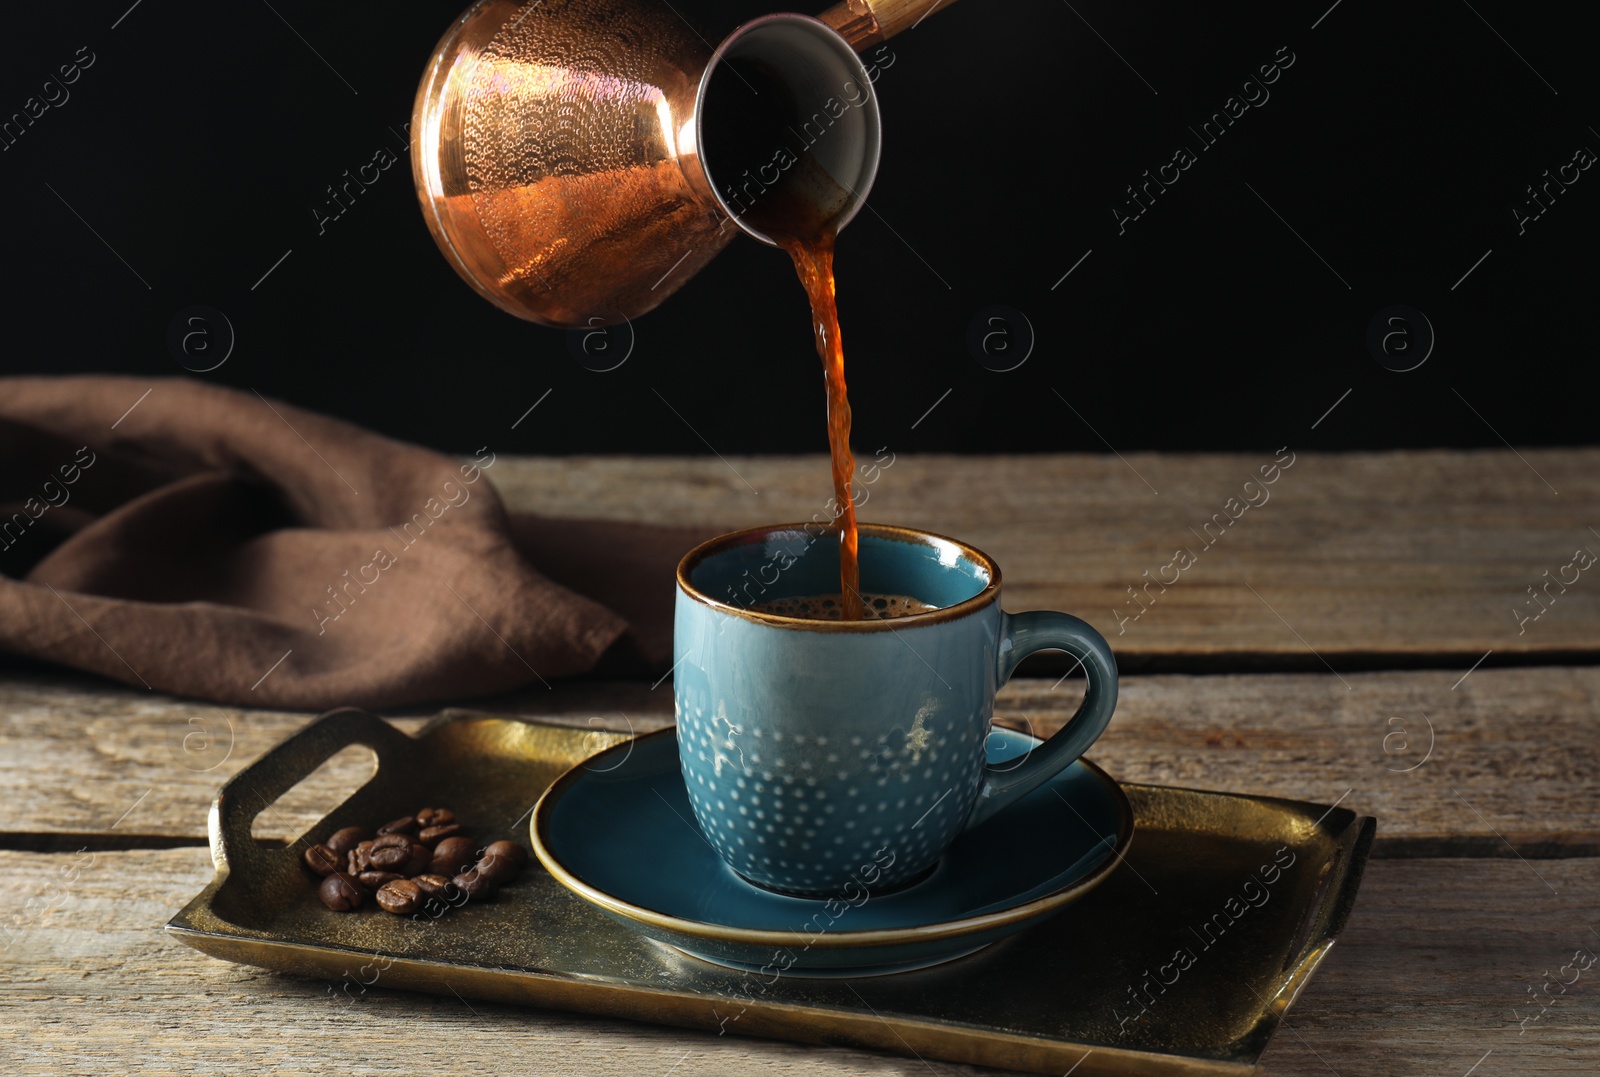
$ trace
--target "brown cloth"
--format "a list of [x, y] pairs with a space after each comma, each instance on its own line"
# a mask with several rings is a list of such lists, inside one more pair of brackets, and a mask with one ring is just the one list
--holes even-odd
[[509, 517], [491, 482], [498, 459], [489, 445], [464, 462], [262, 397], [189, 380], [92, 377], [0, 378], [0, 650], [95, 672], [135, 686], [231, 704], [312, 709], [410, 704], [486, 695], [602, 668], [614, 673], [664, 669], [669, 655], [674, 566], [686, 549], [712, 533], [611, 522]]

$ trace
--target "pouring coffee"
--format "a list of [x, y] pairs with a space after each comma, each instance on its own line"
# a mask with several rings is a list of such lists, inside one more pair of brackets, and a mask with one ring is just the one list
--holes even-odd
[[832, 477], [839, 518], [841, 619], [862, 618], [848, 401], [833, 272], [834, 239], [859, 210], [876, 175], [881, 141], [880, 116], [871, 78], [854, 49], [880, 42], [931, 13], [899, 0], [847, 0], [817, 19], [795, 14], [772, 14], [741, 25], [707, 57], [698, 33], [671, 8], [630, 0], [570, 0], [560, 3], [479, 0], [442, 39], [417, 94], [411, 131], [414, 176], [430, 229], [448, 260], [481, 295], [517, 316], [552, 326], [600, 326], [646, 313], [688, 280], [740, 231], [789, 253], [810, 300], [815, 342], [824, 367]]
[[[824, 213], [836, 231], [850, 222], [870, 189], [879, 158], [879, 112], [872, 82], [855, 50], [876, 46], [942, 6], [935, 0], [846, 0], [817, 18], [796, 14], [769, 15], [741, 25], [714, 49], [671, 6], [647, 0], [478, 0], [456, 20], [435, 48], [416, 95], [411, 128], [412, 169], [427, 224], [448, 261], [485, 298], [518, 317], [556, 327], [603, 325], [646, 313], [675, 292], [742, 231], [767, 244], [775, 241], [720, 192], [756, 194], [777, 171], [770, 158], [734, 166], [717, 133], [704, 129], [702, 107], [735, 68], [761, 67], [789, 93], [794, 108], [782, 124], [815, 141], [806, 152], [847, 194]], [[787, 132], [774, 128], [762, 139], [771, 155]]]

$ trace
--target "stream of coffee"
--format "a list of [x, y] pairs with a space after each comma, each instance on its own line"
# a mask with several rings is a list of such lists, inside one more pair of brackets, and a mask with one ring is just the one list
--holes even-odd
[[861, 620], [863, 612], [860, 594], [857, 523], [852, 493], [855, 460], [849, 444], [851, 416], [844, 370], [844, 358], [837, 311], [833, 265], [835, 233], [830, 228], [809, 239], [780, 237], [792, 259], [810, 301], [816, 348], [823, 365], [826, 388], [828, 433], [835, 502], [843, 510], [838, 517], [842, 616], [845, 620]]
[[[711, 84], [704, 119], [707, 144], [724, 147], [716, 162], [724, 199], [743, 217], [789, 253], [810, 302], [816, 349], [822, 362], [826, 392], [828, 434], [839, 544], [841, 613], [844, 620], [862, 620], [858, 554], [859, 543], [852, 484], [856, 464], [849, 444], [851, 421], [836, 300], [833, 266], [836, 231], [833, 223], [852, 196], [820, 164], [812, 147], [795, 131], [799, 110], [785, 82], [762, 64], [729, 61], [724, 66], [739, 79], [723, 78]], [[778, 144], [768, 142], [776, 131]]]

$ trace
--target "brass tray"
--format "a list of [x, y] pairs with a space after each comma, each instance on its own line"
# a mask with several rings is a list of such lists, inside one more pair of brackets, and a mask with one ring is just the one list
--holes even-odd
[[[210, 812], [210, 840], [217, 876], [167, 924], [167, 931], [206, 954], [281, 972], [332, 980], [331, 990], [357, 994], [372, 985], [579, 1011], [724, 1033], [874, 1048], [903, 1055], [1053, 1074], [1248, 1074], [1293, 1000], [1326, 954], [1348, 917], [1375, 832], [1375, 821], [1344, 809], [1277, 799], [1128, 784], [1138, 835], [1127, 861], [1094, 892], [1046, 923], [966, 958], [924, 971], [857, 980], [820, 980], [745, 973], [701, 962], [636, 935], [566, 892], [535, 863], [490, 903], [472, 903], [422, 923], [372, 910], [340, 914], [323, 909], [299, 860], [304, 845], [347, 825], [395, 817], [428, 802], [453, 807], [475, 837], [525, 840], [526, 816], [538, 796], [559, 774], [626, 735], [477, 715], [440, 715], [413, 738], [363, 711], [327, 713], [270, 751], [223, 786]], [[253, 817], [340, 749], [367, 744], [379, 758], [374, 776], [291, 847], [260, 845], [249, 837]]]

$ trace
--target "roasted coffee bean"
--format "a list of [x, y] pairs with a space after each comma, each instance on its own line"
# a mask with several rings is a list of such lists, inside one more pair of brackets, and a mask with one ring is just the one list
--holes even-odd
[[407, 878], [426, 873], [430, 870], [433, 857], [433, 850], [428, 846], [420, 842], [413, 842], [410, 848], [410, 857], [403, 871]]
[[304, 854], [307, 865], [325, 877], [318, 893], [329, 908], [341, 911], [358, 907], [375, 894], [377, 904], [395, 914], [407, 914], [424, 907], [434, 917], [469, 898], [488, 899], [500, 884], [515, 876], [529, 858], [525, 849], [516, 842], [501, 841], [480, 849], [476, 840], [463, 835], [455, 813], [447, 808], [423, 807], [417, 813], [392, 820], [373, 832], [364, 826], [347, 826]]
[[374, 850], [371, 856], [371, 868], [403, 874], [403, 869], [409, 867], [411, 860], [410, 847], [389, 847]]
[[414, 834], [417, 829], [416, 817], [407, 815], [391, 821], [378, 828], [378, 835], [387, 835], [399, 833], [406, 834]]
[[358, 826], [351, 826], [340, 829], [330, 836], [324, 843], [339, 856], [344, 857], [362, 841], [368, 838], [370, 834], [366, 828]]
[[457, 835], [461, 830], [460, 824], [451, 823], [426, 827], [418, 834], [418, 840], [430, 846], [434, 846], [441, 840]]
[[350, 851], [348, 861], [350, 874], [355, 875], [363, 871], [370, 870], [372, 866], [370, 856], [373, 846], [373, 842], [369, 840], [362, 840], [355, 848]]
[[[386, 871], [401, 873], [410, 864], [412, 857], [412, 841], [404, 835], [386, 835], [375, 842], [369, 856], [371, 867]], [[392, 842], [381, 846], [376, 842]]]
[[305, 851], [303, 859], [306, 865], [319, 876], [325, 876], [342, 870], [344, 858], [326, 845], [318, 844], [310, 847]]
[[521, 869], [526, 860], [527, 854], [519, 844], [508, 841], [498, 841], [489, 845], [476, 866], [476, 870], [488, 876], [495, 883], [502, 883], [514, 877]]
[[416, 883], [408, 879], [399, 879], [387, 883], [376, 892], [376, 901], [384, 910], [397, 915], [404, 915], [415, 911], [422, 899], [422, 892]]
[[491, 897], [496, 887], [495, 881], [487, 875], [480, 872], [476, 867], [453, 877], [452, 883], [467, 894], [472, 900], [483, 900]]
[[343, 873], [333, 873], [324, 878], [319, 889], [319, 896], [325, 906], [334, 911], [347, 911], [360, 907], [364, 902], [368, 892], [356, 880]]
[[497, 886], [511, 881], [519, 871], [505, 857], [490, 855], [485, 855], [474, 865], [473, 870], [486, 877]]
[[471, 866], [476, 857], [477, 846], [472, 840], [462, 837], [448, 837], [441, 841], [434, 847], [430, 873], [451, 877]]
[[414, 876], [411, 881], [417, 885], [422, 894], [426, 897], [439, 897], [445, 895], [451, 885], [450, 879], [442, 875], [431, 873]]
[[466, 895], [444, 876], [430, 873], [414, 877], [411, 881], [417, 885], [422, 896], [419, 912], [436, 919], [453, 907], [458, 907], [467, 900]]
[[485, 854], [499, 856], [507, 858], [519, 869], [527, 862], [529, 854], [524, 846], [517, 842], [508, 840], [501, 840], [490, 844], [485, 850]]

